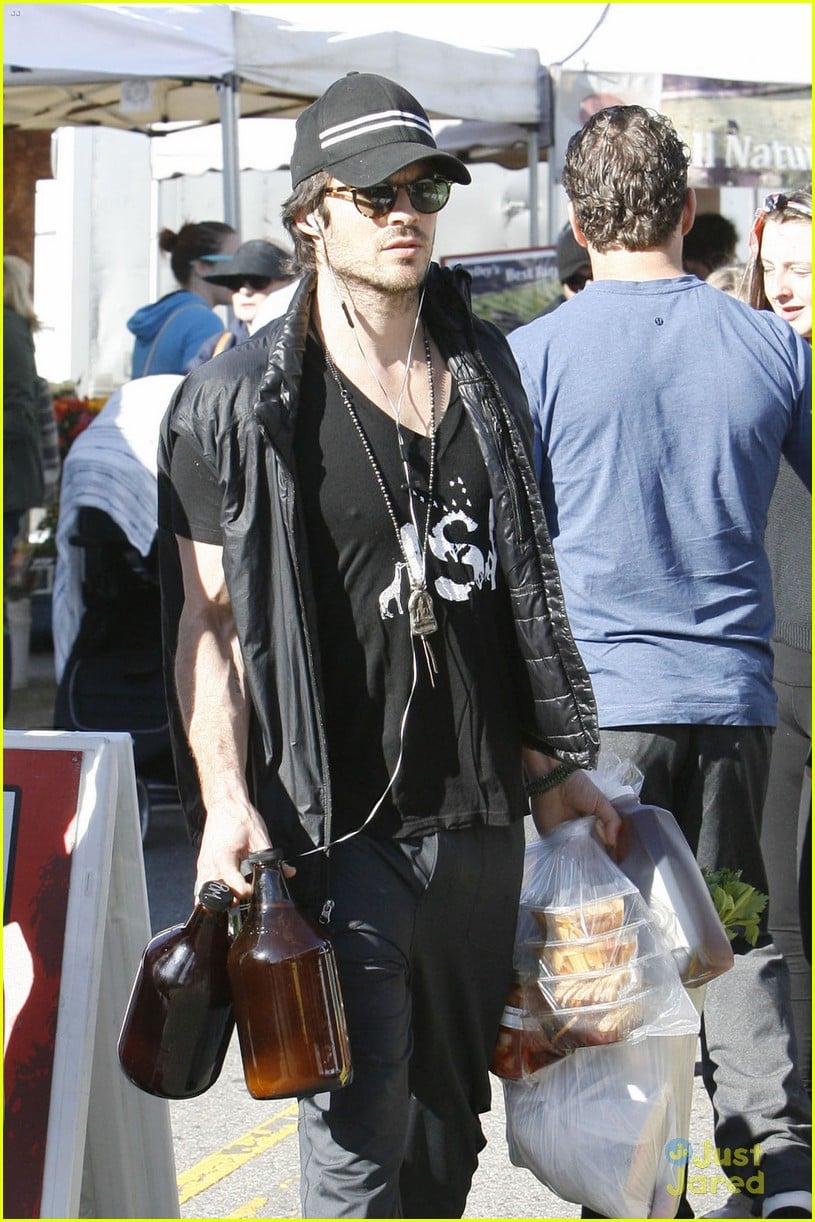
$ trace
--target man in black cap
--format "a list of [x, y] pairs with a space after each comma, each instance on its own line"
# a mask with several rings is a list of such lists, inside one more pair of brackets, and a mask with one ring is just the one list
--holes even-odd
[[471, 315], [466, 278], [431, 263], [436, 214], [470, 174], [458, 160], [438, 150], [423, 107], [403, 87], [377, 75], [351, 74], [333, 84], [298, 120], [290, 195], [282, 210], [304, 276], [286, 314], [186, 381], [165, 418], [160, 455], [165, 629], [177, 766], [185, 810], [199, 849], [197, 884], [220, 877], [240, 896], [248, 894], [240, 860], [273, 844], [287, 854], [294, 898], [324, 924], [337, 955], [354, 1065], [351, 1085], [300, 1102], [302, 1208], [304, 1217], [460, 1217], [484, 1140], [478, 1116], [490, 1103], [488, 1068], [508, 987], [529, 800], [540, 830], [577, 815], [595, 816], [609, 843], [616, 837], [618, 817], [583, 770], [595, 758], [596, 732], [592, 691], [570, 634], [531, 465], [528, 411], [504, 337]]
[[586, 284], [592, 280], [592, 270], [588, 252], [578, 244], [572, 232], [571, 225], [567, 222], [558, 236], [556, 247], [556, 259], [558, 275], [562, 286], [562, 292], [538, 315], [542, 317], [552, 312], [585, 288]]
[[255, 239], [243, 243], [227, 263], [223, 264], [220, 271], [204, 277], [206, 281], [229, 288], [232, 293], [232, 318], [227, 329], [208, 338], [188, 367], [188, 371], [237, 344], [245, 341], [256, 328], [254, 324], [260, 308], [269, 296], [292, 282], [294, 275], [291, 269], [291, 257], [280, 245], [264, 239]]

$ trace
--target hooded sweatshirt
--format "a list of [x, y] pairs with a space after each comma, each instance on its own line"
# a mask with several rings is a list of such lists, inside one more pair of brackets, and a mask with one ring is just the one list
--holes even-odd
[[223, 322], [201, 297], [187, 290], [178, 290], [167, 295], [156, 302], [140, 308], [127, 322], [127, 327], [136, 337], [133, 354], [131, 375], [134, 379], [150, 374], [182, 374], [187, 372], [198, 351], [207, 338], [224, 330]]

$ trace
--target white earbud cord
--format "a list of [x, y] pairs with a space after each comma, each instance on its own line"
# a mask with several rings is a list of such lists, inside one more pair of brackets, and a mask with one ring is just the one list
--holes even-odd
[[[364, 349], [346, 302], [342, 294], [332, 265], [329, 259], [324, 233], [321, 226], [318, 227], [323, 244], [323, 249], [332, 284], [346, 319], [353, 333], [357, 347], [369, 372], [381, 391], [390, 407], [396, 423], [400, 456], [407, 485], [410, 515], [417, 539], [421, 539], [411, 488], [410, 475], [401, 428], [401, 408], [409, 377], [413, 350], [425, 295], [426, 283], [423, 283], [406, 359], [405, 368], [397, 399], [395, 404], [372, 365]], [[426, 582], [426, 552], [422, 552], [420, 574], [422, 582]], [[344, 284], [353, 312], [357, 313], [349, 287]]]
[[[404, 438], [401, 427], [401, 408], [408, 381], [412, 359], [412, 354], [421, 314], [425, 290], [423, 285], [406, 359], [405, 369], [397, 400], [394, 402], [372, 366], [359, 338], [356, 327], [353, 329], [356, 342], [365, 364], [387, 401], [393, 414], [396, 426], [399, 452], [406, 484], [410, 517], [420, 549], [420, 569], [418, 574], [414, 575], [416, 579], [421, 579], [422, 584], [426, 584], [426, 548], [422, 548], [422, 536], [417, 518], [415, 502], [411, 487], [411, 479]], [[428, 504], [428, 515], [431, 508]]]
[[360, 826], [345, 834], [325, 844], [299, 854], [298, 857], [305, 857], [321, 852], [328, 852], [331, 848], [348, 840], [359, 834], [374, 818], [387, 798], [401, 771], [404, 756], [405, 734], [408, 715], [417, 686], [418, 678], [418, 663], [415, 648], [412, 652], [413, 662], [413, 671], [411, 687], [400, 724], [399, 753], [393, 770], [384, 790], [364, 821]]
[[[366, 818], [360, 826], [338, 838], [299, 854], [298, 857], [305, 857], [321, 852], [328, 852], [331, 848], [356, 836], [372, 821], [389, 795], [401, 771], [404, 758], [405, 734], [408, 716], [418, 682], [418, 665], [416, 649], [412, 647], [412, 680], [410, 690], [400, 722], [399, 749], [395, 764], [385, 788]], [[356, 339], [357, 344], [365, 362], [394, 412], [396, 423], [399, 430], [399, 413], [409, 374], [412, 351], [420, 319], [425, 290], [423, 286], [408, 352], [405, 371], [396, 407], [370, 364], [358, 338], [329, 261], [326, 259], [333, 285]], [[407, 467], [401, 435], [399, 433], [399, 447], [407, 482], [411, 519], [418, 538], [419, 534], [414, 512], [413, 498], [410, 489], [409, 468]], [[426, 559], [426, 552], [422, 557], [422, 576], [424, 580]]]

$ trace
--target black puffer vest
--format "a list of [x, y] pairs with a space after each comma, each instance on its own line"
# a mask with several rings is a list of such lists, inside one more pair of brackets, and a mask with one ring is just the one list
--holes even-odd
[[[253, 707], [249, 768], [250, 794], [267, 821], [273, 842], [292, 854], [331, 840], [331, 789], [323, 720], [315, 609], [292, 455], [300, 382], [314, 283], [307, 275], [284, 316], [185, 380], [174, 398], [163, 423], [159, 452], [159, 505], [165, 650], [177, 771], [186, 815], [194, 841], [199, 838], [204, 816], [197, 780], [173, 694], [172, 669], [183, 595], [176, 543], [168, 529], [167, 494], [172, 449], [178, 435], [193, 441], [223, 487], [222, 523], [225, 572]], [[519, 375], [505, 340], [495, 328], [474, 318], [469, 307], [468, 276], [430, 265], [423, 316], [453, 375], [482, 451], [496, 507], [496, 541], [513, 608], [520, 660], [518, 669], [525, 744], [581, 766], [592, 766], [598, 749], [596, 710], [591, 685], [569, 629], [557, 570], [530, 457], [531, 423]]]

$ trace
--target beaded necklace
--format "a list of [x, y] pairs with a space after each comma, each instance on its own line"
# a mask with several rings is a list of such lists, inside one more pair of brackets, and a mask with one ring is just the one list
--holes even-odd
[[[330, 354], [326, 349], [326, 363], [358, 435], [384, 501], [409, 578], [411, 590], [408, 601], [408, 613], [411, 635], [420, 639], [424, 648], [431, 684], [438, 669], [428, 637], [438, 630], [431, 594], [427, 590], [426, 566], [434, 483], [436, 471], [436, 427], [435, 394], [430, 343], [425, 333], [424, 346], [428, 382], [430, 422], [430, 456], [426, 516], [423, 535], [420, 542], [420, 564], [417, 569], [416, 560], [407, 551], [398, 523], [394, 506], [382, 473], [360, 421], [349, 390], [343, 381]], [[399, 420], [399, 411], [407, 380], [407, 374], [403, 382], [398, 401], [394, 405], [375, 373], [371, 371], [394, 412], [400, 453], [407, 485], [411, 517], [418, 539], [419, 533], [414, 504], [409, 459]], [[410, 362], [410, 351], [408, 357], [408, 369]]]

